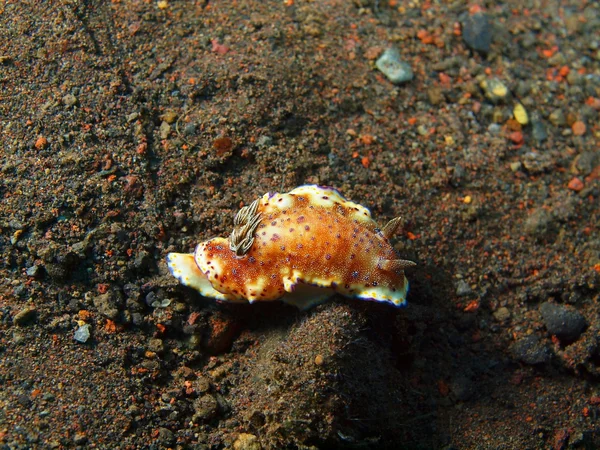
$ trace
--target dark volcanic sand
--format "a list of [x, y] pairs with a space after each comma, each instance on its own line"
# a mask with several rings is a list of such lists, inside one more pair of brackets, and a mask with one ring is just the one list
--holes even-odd
[[[600, 5], [591, 1], [515, 1], [477, 5], [445, 1], [150, 1], [6, 0], [0, 6], [0, 448], [335, 448], [558, 449], [599, 447], [600, 380], [600, 125]], [[401, 214], [405, 223], [394, 240], [400, 256], [419, 264], [407, 273], [411, 283], [408, 309], [339, 298], [304, 313], [276, 302], [254, 306], [218, 304], [182, 287], [168, 274], [164, 260], [167, 251], [191, 251], [198, 241], [230, 233], [234, 212], [267, 191], [286, 191], [309, 182], [336, 187], [350, 199], [369, 207], [379, 224]], [[394, 86], [375, 67], [375, 60], [390, 46], [412, 67], [414, 79]], [[89, 323], [92, 337], [84, 344], [74, 341], [75, 330]], [[520, 102], [528, 114], [528, 124], [512, 111]]]

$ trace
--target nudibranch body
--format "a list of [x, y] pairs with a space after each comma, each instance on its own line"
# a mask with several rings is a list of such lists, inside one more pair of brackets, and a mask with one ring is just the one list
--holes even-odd
[[336, 189], [312, 185], [299, 187], [286, 194], [266, 194], [248, 206], [242, 208], [235, 218], [233, 232], [229, 238], [218, 237], [199, 244], [193, 254], [168, 253], [167, 262], [170, 272], [185, 285], [198, 290], [203, 296], [221, 300], [243, 302], [268, 301], [280, 299], [304, 309], [322, 301], [335, 293], [350, 297], [387, 302], [399, 306], [404, 305], [409, 284], [403, 270], [414, 262], [399, 259], [389, 241], [399, 224], [399, 218], [393, 220], [380, 230], [366, 208], [347, 200]]

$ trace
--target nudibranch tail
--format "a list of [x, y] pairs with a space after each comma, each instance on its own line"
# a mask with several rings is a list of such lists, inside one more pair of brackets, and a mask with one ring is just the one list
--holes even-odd
[[198, 267], [194, 259], [194, 254], [169, 253], [166, 258], [167, 265], [172, 275], [180, 281], [184, 285], [197, 290], [202, 296], [222, 300], [226, 300], [230, 301], [235, 300], [228, 295], [215, 290], [210, 282]]

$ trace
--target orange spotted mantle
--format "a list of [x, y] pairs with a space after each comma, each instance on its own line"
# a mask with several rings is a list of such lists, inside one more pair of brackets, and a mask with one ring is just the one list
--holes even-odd
[[394, 219], [380, 230], [366, 208], [347, 200], [333, 188], [309, 185], [299, 187], [288, 193], [267, 194], [250, 205], [241, 209], [234, 221], [234, 230], [229, 238], [215, 238], [199, 244], [193, 254], [168, 253], [166, 262], [172, 274], [185, 285], [195, 289], [206, 297], [229, 301], [268, 301], [280, 299], [304, 309], [322, 301], [335, 293], [350, 297], [387, 302], [399, 306], [404, 305], [409, 286], [403, 270], [414, 262], [398, 259], [389, 241], [399, 224], [399, 219]]

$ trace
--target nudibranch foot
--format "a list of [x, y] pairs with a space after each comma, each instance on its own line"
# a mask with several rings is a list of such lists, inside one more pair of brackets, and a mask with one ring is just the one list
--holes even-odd
[[392, 219], [380, 230], [367, 208], [346, 199], [336, 189], [312, 185], [299, 187], [287, 193], [268, 193], [240, 210], [234, 220], [234, 229], [228, 238], [217, 237], [199, 244], [193, 255], [170, 253], [167, 257], [167, 263], [172, 274], [185, 285], [194, 288], [204, 296], [227, 301], [262, 301], [281, 300], [303, 309], [314, 305], [337, 293], [347, 297], [379, 301], [399, 306], [405, 305], [409, 285], [403, 270], [416, 264], [399, 258], [389, 241], [401, 223], [400, 218]]
[[326, 289], [317, 286], [313, 286], [300, 282], [295, 284], [292, 292], [288, 292], [280, 299], [285, 303], [296, 307], [301, 310], [307, 310], [324, 302], [333, 296], [336, 293], [330, 289]]
[[167, 265], [172, 275], [179, 280], [182, 284], [198, 291], [202, 296], [219, 300], [235, 301], [235, 299], [214, 289], [207, 277], [202, 273], [195, 262], [193, 254], [169, 253], [167, 256]]

